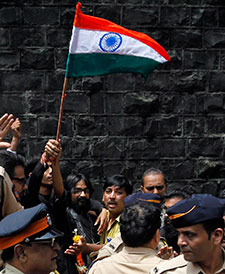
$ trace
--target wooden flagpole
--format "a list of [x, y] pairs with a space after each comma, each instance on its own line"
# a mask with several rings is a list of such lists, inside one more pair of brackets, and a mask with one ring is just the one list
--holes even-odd
[[62, 93], [61, 102], [59, 116], [58, 123], [57, 132], [56, 139], [58, 142], [60, 135], [61, 130], [62, 118], [63, 110], [64, 102], [66, 94], [67, 85], [68, 81], [68, 78], [64, 78], [64, 83]]

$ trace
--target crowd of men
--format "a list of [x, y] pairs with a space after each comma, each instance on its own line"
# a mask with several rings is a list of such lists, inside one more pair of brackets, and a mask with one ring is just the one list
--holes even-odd
[[[203, 274], [225, 273], [224, 232], [224, 221], [225, 201], [209, 194], [192, 194], [179, 190], [168, 193], [168, 185], [165, 175], [157, 168], [150, 168], [143, 173], [141, 189], [133, 193], [133, 186], [131, 181], [121, 174], [115, 174], [106, 178], [103, 184], [103, 194], [102, 201], [91, 199], [94, 190], [88, 178], [83, 174], [73, 171], [64, 181], [60, 169], [60, 159], [62, 152], [60, 141], [51, 139], [46, 143], [44, 151], [36, 158], [28, 160], [17, 153], [17, 148], [21, 138], [21, 122], [12, 115], [5, 114], [0, 119], [0, 229], [1, 273], [12, 274], [47, 274], [51, 273], [70, 274], [104, 274], [169, 273]], [[12, 142], [4, 142], [4, 138], [10, 131], [12, 135]]]

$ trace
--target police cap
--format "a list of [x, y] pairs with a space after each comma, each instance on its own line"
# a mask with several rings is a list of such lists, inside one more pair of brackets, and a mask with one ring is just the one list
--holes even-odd
[[151, 193], [147, 193], [137, 192], [128, 196], [124, 199], [124, 203], [125, 207], [138, 203], [147, 203], [155, 205], [160, 205], [161, 201], [161, 197], [158, 195]]
[[63, 236], [63, 233], [55, 229], [51, 225], [51, 220], [47, 212], [47, 208], [45, 204], [40, 204], [36, 206], [31, 208], [21, 210], [13, 213], [5, 217], [0, 223], [0, 249], [6, 249], [19, 243], [23, 242], [27, 243], [32, 242], [44, 241]]
[[173, 225], [177, 228], [185, 227], [190, 226], [204, 222], [210, 220], [223, 218], [223, 215], [225, 207], [225, 200], [217, 198], [209, 194], [193, 194], [191, 198], [185, 199], [180, 201], [166, 211]]

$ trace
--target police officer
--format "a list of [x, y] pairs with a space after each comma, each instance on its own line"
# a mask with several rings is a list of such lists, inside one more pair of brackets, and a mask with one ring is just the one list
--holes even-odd
[[179, 256], [169, 261], [164, 262], [154, 267], [150, 274], [156, 274], [165, 273], [170, 274], [174, 273], [184, 274], [182, 273], [191, 274], [202, 274], [225, 273], [225, 252], [221, 247], [221, 243], [224, 233], [224, 226], [223, 215], [225, 207], [224, 200], [220, 199], [208, 194], [194, 194], [191, 198], [182, 200], [167, 210], [167, 213], [172, 223], [179, 232], [178, 242], [182, 255]]
[[18, 211], [7, 216], [0, 223], [0, 249], [3, 249], [2, 258], [5, 263], [5, 267], [0, 273], [11, 274], [48, 274], [56, 269], [57, 267], [56, 261], [59, 249], [57, 241], [59, 237], [63, 236], [63, 233], [56, 230], [51, 226], [50, 217], [48, 217], [45, 204], [40, 204], [35, 207]]

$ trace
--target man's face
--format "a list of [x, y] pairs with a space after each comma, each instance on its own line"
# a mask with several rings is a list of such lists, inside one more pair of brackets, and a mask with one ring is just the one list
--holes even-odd
[[114, 186], [110, 186], [105, 189], [103, 197], [103, 201], [105, 204], [105, 205], [109, 211], [111, 213], [114, 215], [119, 216], [122, 212], [124, 208], [124, 203], [123, 201], [126, 196], [127, 198], [127, 193], [125, 192], [125, 188], [123, 187], [112, 185]]
[[42, 180], [42, 184], [52, 185], [51, 184], [53, 183], [52, 178], [52, 167], [50, 163], [48, 169], [44, 172]]
[[159, 174], [149, 174], [144, 177], [144, 180], [143, 185], [141, 188], [142, 192], [145, 193], [153, 193], [158, 195], [162, 197], [163, 197], [165, 193], [167, 188], [164, 178], [162, 174], [158, 173]]
[[20, 165], [19, 165], [15, 167], [14, 171], [14, 175], [12, 179], [12, 182], [15, 187], [15, 191], [16, 190], [18, 194], [21, 194], [27, 187], [25, 183], [26, 182], [25, 177], [24, 171], [24, 167]]
[[211, 234], [210, 240], [208, 234], [201, 223], [196, 225], [190, 226], [182, 228], [177, 229], [179, 233], [178, 240], [178, 244], [182, 253], [183, 253], [185, 261], [186, 260], [192, 262], [196, 262], [200, 263], [200, 264], [211, 260], [212, 255], [214, 252], [215, 245], [214, 244], [214, 236], [213, 238]]
[[56, 259], [57, 259], [59, 249], [60, 249], [58, 244], [56, 242], [52, 247], [50, 243], [45, 243], [41, 244], [37, 243], [32, 243], [32, 245], [26, 247], [27, 261], [27, 273], [48, 274], [53, 271], [57, 269]]
[[72, 190], [72, 201], [75, 207], [77, 212], [86, 212], [89, 210], [90, 200], [90, 191], [87, 187], [86, 183], [82, 180], [78, 181]]

